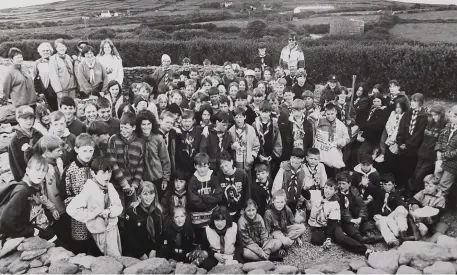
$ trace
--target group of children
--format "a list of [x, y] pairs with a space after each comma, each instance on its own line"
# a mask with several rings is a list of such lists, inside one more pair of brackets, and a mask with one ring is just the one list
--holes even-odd
[[312, 244], [327, 247], [334, 242], [355, 253], [369, 255], [372, 251], [366, 244], [382, 241], [393, 247], [406, 240], [419, 240], [430, 231], [445, 233], [447, 227], [440, 220], [450, 187], [455, 179], [457, 105], [447, 115], [441, 106], [424, 109], [424, 95], [414, 93], [410, 102], [395, 80], [389, 83], [389, 94], [384, 96], [377, 85], [370, 93], [363, 83], [352, 93], [338, 83], [336, 76], [330, 76], [323, 91], [315, 90], [304, 72], [293, 67], [277, 67], [275, 72], [260, 63], [243, 72], [235, 72], [231, 62], [224, 63], [221, 77], [205, 62], [202, 79], [186, 58], [179, 73], [169, 72], [169, 56], [163, 56], [161, 69], [166, 75], [145, 76], [145, 82], [131, 85], [126, 93], [116, 81], [109, 84], [105, 93], [95, 94], [83, 101], [63, 96], [58, 110], [51, 112], [44, 101], [34, 108], [22, 105], [16, 109], [17, 126], [8, 151], [11, 168], [15, 182], [0, 190], [0, 233], [6, 237], [23, 237], [38, 236], [53, 241], [77, 253], [144, 258], [158, 256], [194, 264], [208, 270], [217, 265], [263, 260], [280, 261], [294, 244], [303, 245], [302, 235], [310, 228]]

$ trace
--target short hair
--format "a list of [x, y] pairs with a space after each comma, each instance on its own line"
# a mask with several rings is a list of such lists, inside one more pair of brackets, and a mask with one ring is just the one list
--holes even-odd
[[286, 86], [283, 90], [284, 95], [286, 93], [294, 93], [291, 88], [292, 87]]
[[428, 174], [430, 175], [425, 176], [424, 181], [423, 179], [424, 183], [429, 183], [434, 185], [438, 185], [440, 181], [434, 174]]
[[229, 91], [231, 87], [234, 86], [238, 88], [239, 88], [239, 84], [236, 82], [232, 82], [228, 85], [228, 89]]
[[97, 104], [91, 101], [88, 102], [87, 101], [84, 107], [84, 112], [88, 106], [94, 106], [97, 112], [99, 109], [100, 109]]
[[85, 146], [90, 146], [94, 147], [95, 146], [95, 142], [93, 138], [90, 134], [86, 133], [82, 133], [76, 137], [75, 142], [75, 147], [79, 148]]
[[297, 71], [296, 76], [295, 74], [296, 78], [302, 77], [306, 77], [307, 75], [306, 71], [299, 71], [301, 70]]
[[303, 149], [299, 148], [293, 148], [292, 152], [291, 153], [291, 157], [304, 158], [305, 156], [305, 151], [304, 153]]
[[252, 206], [257, 209], [258, 209], [258, 206], [256, 202], [252, 199], [249, 199], [245, 202], [244, 207], [243, 209], [247, 209], [248, 207]]
[[234, 111], [233, 112], [234, 116], [240, 115], [245, 116], [245, 112], [246, 113], [244, 109], [241, 107], [236, 107]]
[[265, 93], [261, 90], [257, 88], [256, 87], [253, 91], [253, 96], [256, 97], [265, 96]]
[[167, 117], [170, 118], [176, 119], [176, 117], [172, 112], [168, 111], [163, 111], [160, 115], [160, 120], [162, 120]]
[[194, 72], [198, 73], [200, 71], [195, 67], [191, 67], [190, 72]]
[[220, 158], [220, 163], [222, 163], [222, 161], [229, 161], [229, 162], [233, 160], [231, 154], [227, 151], [225, 150], [221, 152], [220, 155], [219, 160]]
[[268, 167], [264, 164], [257, 164], [255, 167], [255, 169], [256, 173], [263, 172], [268, 172], [269, 174], [269, 170]]
[[230, 101], [228, 97], [229, 96], [224, 95], [221, 95], [219, 99], [219, 104], [223, 104], [225, 103], [229, 105], [230, 105]]
[[183, 180], [187, 182], [187, 181], [189, 178], [189, 173], [184, 170], [185, 169], [180, 169], [178, 168], [175, 172], [173, 177], [175, 181], [178, 180]]
[[109, 126], [105, 121], [99, 120], [94, 120], [96, 121], [92, 121], [87, 127], [87, 130], [86, 130], [89, 135], [93, 135], [100, 136], [105, 134], [109, 134]]
[[92, 52], [95, 56], [96, 55], [96, 51], [95, 50], [91, 45], [88, 45], [86, 46], [82, 49], [81, 54], [84, 57], [88, 52]]
[[[27, 168], [32, 168], [36, 167], [41, 170], [46, 171], [48, 170], [49, 164], [45, 157], [44, 157], [40, 154], [35, 154], [28, 160], [27, 164]], [[36, 169], [30, 169], [33, 170], [38, 170]]]
[[286, 201], [287, 199], [287, 195], [284, 189], [281, 189], [277, 191], [273, 194], [272, 195], [272, 201], [273, 201], [278, 197], [284, 197]]
[[291, 107], [291, 109], [301, 111], [305, 109], [305, 102], [301, 99], [296, 99], [292, 102]]
[[267, 98], [269, 101], [278, 100], [279, 102], [278, 94], [275, 92], [273, 92], [269, 94]]
[[335, 110], [336, 112], [336, 105], [334, 103], [330, 102], [329, 104], [326, 104], [325, 109], [327, 111], [331, 111]]
[[206, 77], [202, 79], [201, 82], [201, 86], [203, 87], [205, 83], [211, 84], [209, 85], [212, 86], [213, 84], [211, 78], [207, 77]]
[[132, 127], [135, 126], [136, 119], [136, 115], [135, 114], [130, 112], [125, 112], [127, 113], [123, 113], [120, 120], [120, 124], [128, 124], [132, 126]]
[[194, 111], [187, 109], [183, 109], [182, 114], [182, 119], [194, 119], [195, 113], [194, 115]]
[[223, 67], [224, 69], [227, 65], [228, 66], [232, 67], [232, 63], [228, 61], [227, 61], [223, 63]]
[[332, 187], [336, 192], [338, 189], [338, 183], [333, 179], [327, 179], [327, 182], [326, 180], [325, 186], [327, 186]]
[[233, 220], [227, 207], [222, 205], [218, 205], [213, 211], [211, 215], [211, 217], [209, 225], [210, 228], [215, 229], [214, 221], [217, 220], [226, 220], [226, 224], [224, 229], [229, 228], [233, 226]]
[[35, 115], [37, 119], [41, 120], [43, 117], [48, 116], [52, 113], [50, 112], [49, 108], [46, 105], [42, 104], [38, 104], [35, 110]]
[[209, 158], [208, 154], [204, 153], [197, 153], [195, 157], [194, 158], [194, 164], [197, 165], [205, 165], [209, 164]]
[[196, 81], [192, 79], [187, 79], [185, 82], [185, 86], [193, 86], [195, 89], [196, 83]]
[[[38, 46], [37, 51], [40, 52], [46, 48], [48, 48], [49, 49], [51, 54], [55, 51], [54, 50], [50, 43], [48, 42], [43, 42]], [[63, 39], [62, 40], [63, 42]]]
[[66, 96], [62, 98], [60, 103], [59, 107], [62, 107], [63, 105], [76, 108], [76, 105], [75, 101], [72, 97]]
[[395, 186], [395, 178], [393, 174], [391, 173], [387, 173], [382, 175], [380, 180], [382, 184], [383, 183], [392, 182]]
[[152, 87], [149, 84], [145, 82], [140, 82], [137, 88], [138, 92], [139, 91], [143, 88], [145, 88], [149, 95], [152, 91]]
[[107, 98], [103, 97], [99, 97], [97, 100], [97, 104], [96, 102], [97, 109], [102, 109], [111, 108], [111, 104], [109, 100]]
[[53, 122], [58, 121], [65, 117], [64, 113], [60, 111], [55, 111], [50, 114], [50, 121]]
[[64, 145], [64, 141], [59, 137], [56, 135], [50, 134], [46, 134], [41, 137], [36, 146], [38, 146], [42, 151], [40, 152], [44, 153], [46, 151], [52, 151]]
[[390, 80], [388, 84], [390, 87], [393, 83], [393, 85], [400, 87], [399, 81], [398, 81], [394, 79], [392, 80]]
[[203, 65], [211, 65], [211, 61], [209, 59], [205, 59], [203, 62]]
[[421, 107], [424, 104], [425, 100], [425, 98], [423, 94], [421, 93], [416, 93], [411, 96], [411, 101], [417, 101]]
[[96, 174], [100, 171], [106, 172], [107, 171], [112, 171], [113, 169], [113, 167], [111, 163], [108, 158], [102, 157], [98, 157], [94, 158], [91, 164], [91, 170]]
[[277, 84], [287, 85], [287, 81], [283, 78], [279, 78], [277, 81]]
[[248, 95], [246, 91], [238, 91], [236, 95], [236, 99], [247, 99], [248, 97]]
[[65, 42], [63, 38], [59, 38], [55, 40], [54, 43], [54, 47], [57, 48], [58, 44], [61, 44], [65, 46]]
[[264, 99], [260, 105], [259, 110], [262, 112], [272, 112], [273, 110], [270, 102], [266, 100], [265, 101]]
[[373, 157], [368, 154], [361, 154], [359, 158], [361, 164], [366, 164], [371, 165], [373, 162]]
[[341, 171], [343, 172], [339, 172], [336, 176], [336, 181], [339, 182], [343, 182], [352, 183], [352, 176], [350, 172], [348, 171]]
[[23, 55], [22, 51], [19, 49], [15, 47], [13, 47], [9, 49], [8, 53], [8, 57], [9, 59], [13, 59], [16, 55]]
[[191, 62], [190, 58], [186, 57], [184, 59], [183, 57], [182, 64], [187, 63], [191, 63]]
[[307, 155], [320, 155], [320, 153], [319, 149], [312, 147], [314, 148], [309, 148], [307, 152]]
[[212, 118], [212, 119], [215, 123], [216, 121], [229, 123], [230, 121], [230, 116], [228, 112], [224, 111], [220, 111], [216, 113]]
[[219, 91], [218, 88], [214, 87], [212, 87], [208, 90], [208, 94], [211, 96], [212, 95], [219, 95]]

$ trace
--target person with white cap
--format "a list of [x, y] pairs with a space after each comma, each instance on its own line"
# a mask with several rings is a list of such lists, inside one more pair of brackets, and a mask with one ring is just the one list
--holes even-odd
[[284, 69], [288, 69], [291, 65], [295, 65], [295, 67], [299, 70], [304, 70], [305, 66], [305, 60], [303, 52], [299, 45], [297, 43], [296, 38], [296, 34], [294, 33], [290, 33], [288, 42], [289, 41], [288, 45], [283, 48], [281, 52], [279, 63], [280, 66]]
[[171, 63], [171, 59], [169, 55], [165, 54], [163, 54], [161, 60], [161, 67], [158, 67], [151, 76], [156, 82], [157, 87], [155, 87], [153, 93], [155, 94], [155, 98], [158, 94], [163, 94], [167, 92], [168, 88], [169, 80], [169, 76], [171, 76], [174, 72], [170, 67]]

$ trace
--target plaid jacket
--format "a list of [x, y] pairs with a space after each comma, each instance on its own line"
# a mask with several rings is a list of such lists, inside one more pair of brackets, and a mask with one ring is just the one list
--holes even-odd
[[451, 125], [452, 124], [448, 123], [439, 136], [437, 143], [435, 147], [435, 150], [443, 153], [443, 162], [442, 166], [443, 170], [447, 171], [453, 174], [457, 174], [457, 130], [451, 136]]

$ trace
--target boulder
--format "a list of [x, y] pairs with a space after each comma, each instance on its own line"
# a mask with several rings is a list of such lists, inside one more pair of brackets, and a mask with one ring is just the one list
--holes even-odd
[[88, 269], [90, 269], [93, 262], [97, 260], [98, 259], [94, 257], [89, 255], [81, 254], [79, 254], [74, 257], [73, 257], [68, 260], [69, 262], [85, 268]]
[[25, 238], [21, 237], [21, 238], [8, 239], [3, 246], [0, 252], [0, 259], [7, 255], [8, 254], [16, 250], [17, 247], [23, 242]]
[[451, 248], [457, 248], [457, 239], [446, 235], [439, 235], [437, 239], [437, 244], [444, 247]]
[[93, 274], [121, 274], [124, 267], [123, 264], [116, 260], [115, 258], [107, 256], [103, 256], [101, 257], [97, 257], [95, 261], [93, 261], [90, 267], [91, 270]]
[[67, 261], [62, 260], [58, 260], [56, 261], [51, 261], [51, 264], [48, 270], [48, 273], [51, 274], [75, 274], [78, 270], [78, 266]]
[[275, 269], [275, 264], [270, 261], [261, 261], [257, 262], [252, 262], [244, 264], [242, 270], [247, 273], [253, 270], [258, 269], [262, 269], [266, 271], [269, 271]]
[[0, 267], [0, 274], [7, 274], [8, 272], [8, 268], [6, 267]]
[[244, 274], [243, 270], [242, 269], [243, 265], [241, 264], [233, 264], [231, 265], [219, 265], [208, 271], [208, 274]]
[[36, 259], [35, 259], [31, 261], [30, 264], [30, 268], [35, 268], [43, 266], [43, 264], [40, 260]]
[[18, 246], [17, 250], [20, 251], [32, 250], [47, 249], [55, 246], [56, 245], [38, 237], [32, 237], [27, 239], [26, 239]]
[[335, 274], [347, 274], [348, 275], [355, 274], [355, 273], [349, 270], [343, 270], [345, 271], [341, 271]]
[[80, 274], [92, 274], [91, 270], [90, 269], [82, 268], [80, 272]]
[[40, 267], [34, 268], [30, 268], [27, 272], [27, 274], [47, 274], [48, 272], [48, 267], [44, 266]]
[[139, 262], [140, 262], [140, 260], [132, 257], [120, 256], [119, 257], [115, 257], [115, 259], [122, 263], [124, 266], [125, 267], [129, 267]]
[[294, 266], [286, 265], [277, 265], [273, 273], [278, 274], [297, 274], [298, 272], [298, 268]]
[[13, 262], [18, 259], [20, 259], [21, 254], [22, 253], [17, 251], [12, 253], [11, 253], [0, 260], [0, 268], [7, 267]]
[[350, 268], [347, 262], [345, 261], [334, 261], [332, 262], [326, 263], [318, 265], [312, 266], [310, 268], [317, 270], [323, 273], [335, 274], [343, 270], [347, 270]]
[[8, 267], [8, 271], [11, 273], [15, 274], [16, 273], [22, 273], [26, 271], [29, 267], [29, 261], [24, 261], [20, 259], [17, 259], [11, 263]]
[[310, 268], [308, 269], [306, 269], [304, 270], [305, 274], [325, 274], [319, 270]]
[[23, 251], [21, 255], [21, 259], [24, 260], [32, 260], [46, 253], [47, 249], [38, 249], [36, 250], [31, 250]]
[[207, 270], [206, 270], [202, 268], [197, 268], [196, 274], [207, 274]]
[[398, 264], [399, 256], [398, 252], [395, 250], [388, 250], [390, 251], [380, 252], [375, 252], [370, 254], [368, 260], [368, 264], [372, 267], [376, 269], [384, 270], [386, 272], [390, 274], [395, 274], [398, 268]]
[[357, 274], [389, 274], [384, 271], [379, 269], [375, 269], [371, 267], [365, 266], [367, 267], [362, 267], [358, 269]]
[[250, 271], [246, 274], [266, 274], [266, 271], [262, 269], [255, 269]]
[[349, 263], [350, 269], [354, 271], [358, 271], [359, 268], [363, 267], [368, 266], [368, 264], [366, 260], [361, 260], [355, 259], [357, 260], [353, 260]]
[[448, 248], [442, 246], [434, 243], [419, 241], [406, 241], [400, 246], [398, 250], [399, 254], [399, 265], [407, 265], [412, 267], [421, 271], [426, 267], [431, 265], [437, 261], [448, 261], [454, 258], [453, 256]]
[[397, 270], [396, 274], [422, 274], [422, 272], [418, 270], [411, 267], [405, 265], [401, 265]]
[[155, 274], [168, 274], [172, 272], [172, 267], [165, 259], [161, 258], [152, 258], [145, 260], [131, 266], [125, 269], [123, 273], [126, 274], [142, 274], [146, 273]]
[[51, 263], [58, 261], [68, 261], [71, 257], [75, 256], [72, 252], [67, 250], [62, 247], [52, 247], [48, 249], [47, 253], [43, 254], [40, 258], [40, 259], [45, 265], [49, 265]]
[[175, 274], [195, 274], [197, 270], [197, 266], [193, 265], [194, 264], [189, 264], [181, 263], [182, 262], [178, 263], [177, 264], [175, 268]]
[[437, 261], [432, 265], [425, 268], [424, 267], [423, 273], [426, 274], [456, 274], [456, 269], [455, 269], [453, 264], [449, 262]]

